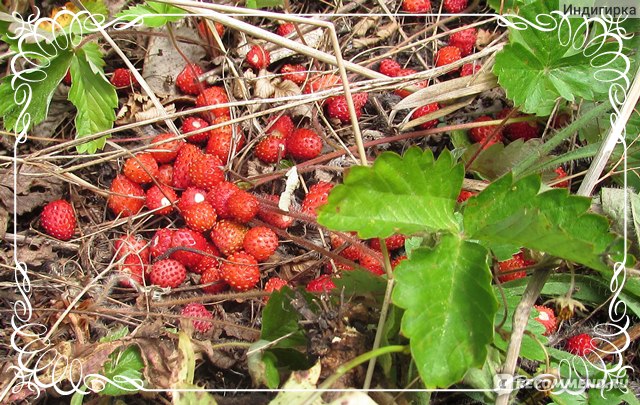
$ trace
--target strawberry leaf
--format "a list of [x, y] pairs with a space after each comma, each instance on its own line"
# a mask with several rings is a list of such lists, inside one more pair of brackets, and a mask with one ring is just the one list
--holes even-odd
[[[263, 311], [261, 335], [260, 339], [270, 341], [279, 341], [275, 347], [282, 348], [292, 348], [306, 345], [306, 339], [303, 332], [300, 327], [298, 313], [292, 305], [292, 301], [297, 298], [289, 287], [284, 287], [278, 291], [273, 291], [266, 306]], [[287, 334], [289, 336], [283, 339]]]
[[160, 27], [165, 25], [169, 22], [174, 22], [179, 20], [188, 15], [185, 11], [172, 5], [150, 1], [147, 1], [143, 4], [137, 5], [119, 13], [117, 17], [127, 21], [131, 21], [138, 20], [145, 26], [152, 28]]
[[[118, 98], [114, 87], [109, 83], [104, 75], [103, 69], [104, 63], [99, 46], [94, 43], [87, 43], [83, 48], [78, 50], [71, 64], [71, 73], [73, 80], [68, 98], [78, 110], [75, 121], [76, 129], [76, 137], [80, 138], [86, 136], [112, 128], [115, 120], [115, 109], [118, 105]], [[104, 146], [107, 136], [76, 146], [79, 153], [93, 153]]]
[[567, 189], [554, 189], [540, 193], [541, 181], [538, 175], [528, 176], [514, 183], [511, 173], [493, 183], [477, 196], [468, 200], [464, 212], [464, 222], [465, 234], [468, 238], [478, 240], [488, 248], [505, 244], [525, 247], [578, 263], [610, 275], [609, 267], [603, 260], [603, 255], [608, 254], [619, 255], [623, 251], [615, 236], [609, 232], [609, 224], [605, 217], [587, 212], [591, 203], [590, 198], [569, 195]]
[[392, 297], [394, 304], [406, 310], [401, 322], [401, 331], [410, 341], [411, 352], [426, 388], [447, 387], [461, 380], [470, 367], [482, 367], [487, 355], [487, 345], [492, 342], [494, 318], [498, 305], [491, 283], [491, 274], [488, 264], [488, 252], [483, 246], [464, 240], [454, 234], [445, 234], [433, 249], [419, 248], [414, 251], [411, 259], [401, 262], [394, 271], [396, 284]]
[[395, 233], [409, 235], [419, 232], [438, 230], [456, 231], [458, 227], [454, 212], [457, 197], [461, 188], [464, 171], [463, 166], [455, 164], [450, 153], [446, 151], [435, 161], [431, 150], [422, 151], [418, 148], [411, 148], [403, 156], [390, 152], [385, 152], [378, 157], [372, 167], [357, 166], [352, 168], [344, 180], [344, 184], [334, 187], [329, 196], [328, 203], [321, 208], [318, 218], [319, 223], [333, 230], [348, 231], [357, 231], [362, 239], [377, 237], [385, 238]]
[[[475, 155], [475, 158], [468, 170], [487, 180], [494, 180], [502, 176], [508, 172], [526, 157], [536, 152], [541, 143], [541, 139], [534, 139], [524, 142], [521, 138], [506, 145], [502, 143], [496, 143], [483, 150], [476, 156], [476, 154], [481, 145], [480, 143], [475, 143], [467, 148], [461, 158], [466, 165]], [[538, 160], [541, 161], [549, 158], [545, 157]]]

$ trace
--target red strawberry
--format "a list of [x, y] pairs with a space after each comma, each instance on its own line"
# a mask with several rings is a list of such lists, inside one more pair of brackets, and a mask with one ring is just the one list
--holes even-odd
[[308, 160], [319, 156], [323, 148], [322, 138], [313, 131], [305, 128], [300, 128], [293, 131], [293, 132], [286, 140], [286, 148], [289, 154], [296, 160]]
[[123, 172], [125, 176], [135, 183], [142, 184], [152, 182], [154, 178], [158, 177], [159, 171], [157, 162], [151, 153], [139, 153], [127, 159], [123, 167]]
[[[474, 127], [469, 131], [470, 137], [474, 142], [484, 143], [487, 138], [491, 136], [491, 139], [484, 145], [487, 147], [496, 143], [502, 142], [503, 139], [502, 134], [502, 129], [498, 126], [492, 125], [494, 126], [486, 126]], [[483, 122], [490, 121], [493, 119], [488, 116], [480, 116], [471, 122]]]
[[214, 209], [209, 202], [203, 200], [202, 202], [191, 205], [181, 213], [187, 227], [197, 232], [204, 232], [210, 230], [215, 223], [217, 217]]
[[213, 242], [220, 252], [226, 256], [228, 256], [240, 250], [243, 245], [244, 238], [248, 230], [246, 226], [233, 221], [223, 220], [216, 223], [213, 228], [210, 235]]
[[132, 287], [131, 279], [139, 284], [142, 284], [145, 272], [145, 267], [149, 264], [150, 250], [147, 245], [147, 241], [138, 235], [123, 235], [114, 244], [116, 261], [123, 261], [117, 266], [118, 271], [127, 277], [121, 280], [119, 284], [124, 287]]
[[319, 182], [310, 187], [310, 188], [302, 203], [301, 213], [315, 217], [317, 216], [317, 209], [322, 205], [326, 204], [330, 190], [333, 188], [333, 184], [325, 182]]
[[307, 69], [303, 65], [295, 64], [284, 64], [279, 72], [283, 75], [284, 80], [289, 80], [298, 85], [302, 85], [307, 78]]
[[460, 74], [461, 77], [473, 75], [474, 74], [480, 70], [482, 66], [480, 64], [476, 63], [467, 63], [462, 66]]
[[380, 257], [368, 254], [362, 254], [359, 260], [360, 265], [370, 272], [376, 275], [381, 275], [385, 274], [385, 270], [382, 261], [382, 257]]
[[429, 0], [402, 0], [402, 7], [403, 11], [416, 14], [421, 13], [426, 13], [431, 10], [431, 4]]
[[533, 306], [538, 312], [538, 316], [534, 319], [545, 327], [545, 331], [544, 335], [549, 335], [555, 332], [557, 326], [557, 322], [556, 317], [554, 311], [550, 308], [543, 306]]
[[464, 202], [473, 196], [477, 195], [476, 194], [476, 193], [464, 190], [461, 190], [458, 197], [457, 196], [457, 201], [458, 203], [462, 203]]
[[222, 166], [222, 162], [217, 156], [209, 154], [202, 154], [194, 159], [189, 167], [188, 173], [192, 184], [203, 189], [208, 190], [225, 180], [225, 176], [223, 171], [220, 166]]
[[[403, 248], [405, 243], [405, 235], [395, 234], [385, 239], [385, 243], [387, 247], [388, 251], [394, 251]], [[381, 251], [380, 239], [375, 238], [370, 240], [370, 244], [371, 248], [377, 251]]]
[[[282, 289], [284, 286], [288, 285], [287, 281], [277, 277], [272, 277], [266, 282], [264, 287], [264, 291], [270, 293], [274, 291], [278, 291]], [[269, 296], [265, 296], [264, 299], [265, 303], [269, 301]]]
[[[439, 103], [432, 103], [420, 107], [414, 111], [412, 115], [412, 119], [416, 119], [425, 115], [431, 114], [439, 109]], [[434, 119], [420, 124], [420, 129], [428, 129], [433, 128], [439, 123], [439, 119]]]
[[393, 270], [395, 270], [396, 266], [400, 264], [403, 261], [408, 259], [409, 258], [405, 255], [401, 255], [391, 261], [391, 265]]
[[117, 175], [113, 181], [110, 188], [110, 194], [108, 198], [108, 206], [114, 214], [124, 217], [133, 215], [139, 212], [144, 205], [145, 200], [144, 198], [145, 194], [144, 191], [139, 184], [133, 182], [123, 175]]
[[303, 93], [306, 94], [323, 91], [336, 86], [337, 84], [341, 83], [340, 77], [334, 74], [328, 74], [326, 75], [317, 75], [311, 78], [307, 83], [303, 89]]
[[276, 250], [278, 246], [278, 238], [275, 232], [266, 227], [261, 226], [257, 226], [250, 229], [245, 235], [243, 242], [243, 246], [244, 250], [255, 258], [259, 262], [266, 261]]
[[439, 50], [436, 55], [435, 61], [436, 67], [439, 67], [451, 64], [461, 59], [462, 55], [460, 49], [454, 46], [448, 46], [440, 49]]
[[568, 339], [566, 343], [566, 349], [571, 353], [580, 356], [584, 356], [593, 351], [597, 347], [595, 343], [593, 338], [588, 334], [579, 334]]
[[189, 207], [195, 204], [200, 203], [206, 200], [207, 192], [202, 189], [194, 187], [189, 187], [182, 192], [180, 199], [178, 203], [178, 209], [181, 211], [185, 211]]
[[188, 268], [194, 268], [204, 256], [196, 251], [206, 251], [208, 244], [207, 240], [199, 233], [187, 228], [182, 228], [174, 231], [172, 237], [171, 244], [171, 248], [187, 248], [190, 250], [176, 249], [169, 257], [178, 261]]
[[[327, 111], [329, 118], [339, 119], [342, 123], [350, 122], [350, 117], [348, 109], [347, 101], [345, 96], [336, 96], [328, 99], [326, 103]], [[366, 103], [368, 99], [368, 93], [358, 93], [352, 95], [356, 116], [358, 118], [362, 115], [362, 108]]]
[[307, 284], [306, 289], [309, 292], [327, 292], [337, 287], [334, 284], [330, 275], [322, 275], [317, 278], [311, 281]]
[[[555, 181], [559, 180], [568, 176], [568, 175], [562, 167], [559, 167], [554, 170], [557, 175], [554, 180]], [[569, 186], [569, 182], [570, 181], [567, 180], [554, 184], [553, 187], [558, 188], [568, 188]]]
[[184, 69], [180, 72], [176, 78], [176, 86], [184, 93], [193, 95], [197, 95], [200, 93], [202, 86], [198, 78], [203, 72], [202, 68], [196, 64], [187, 64]]
[[[181, 131], [185, 134], [201, 130], [202, 128], [206, 128], [209, 124], [204, 120], [200, 118], [196, 117], [187, 117], [184, 121], [181, 127]], [[200, 144], [208, 141], [210, 137], [210, 131], [206, 131], [191, 135], [186, 137], [187, 141], [193, 143]]]
[[178, 198], [174, 190], [166, 186], [160, 186], [154, 185], [146, 191], [145, 202], [146, 207], [151, 210], [159, 209], [154, 214], [161, 215], [169, 215], [173, 210], [173, 205], [177, 202]]
[[120, 89], [121, 88], [137, 87], [139, 85], [133, 74], [129, 69], [123, 68], [117, 68], [113, 73], [110, 81], [113, 86]]
[[[186, 318], [204, 318], [213, 319], [213, 314], [209, 311], [206, 308], [203, 304], [197, 303], [190, 303], [183, 308], [181, 312], [181, 317]], [[213, 327], [212, 323], [205, 320], [189, 320], [192, 324], [195, 330], [201, 333], [206, 333]]]
[[[211, 267], [204, 271], [199, 281], [200, 285], [203, 285], [202, 290], [206, 293], [211, 294], [215, 294], [225, 290], [227, 286], [226, 282], [223, 280], [221, 271], [220, 270], [220, 263], [215, 267]], [[203, 262], [208, 259], [204, 258]]]
[[173, 166], [168, 164], [163, 165], [159, 166], [159, 173], [157, 179], [158, 182], [164, 185], [171, 185], [173, 181]]
[[509, 272], [513, 270], [522, 268], [526, 266], [524, 258], [522, 252], [516, 254], [510, 259], [503, 261], [499, 262], [499, 273], [511, 272], [510, 273], [498, 277], [498, 280], [503, 283], [517, 279], [526, 277], [526, 271], [522, 270], [523, 271]]
[[[213, 35], [212, 34], [212, 33], [206, 21], [200, 21], [198, 24], [198, 31], [201, 37], [206, 40]], [[225, 27], [220, 23], [216, 22], [213, 22], [214, 27], [219, 37], [223, 36], [225, 31]]]
[[219, 218], [224, 219], [230, 219], [232, 218], [228, 211], [227, 207], [227, 203], [230, 196], [239, 190], [238, 186], [232, 183], [224, 181], [220, 183], [214, 187], [206, 194], [206, 198], [211, 204], [217, 212]]
[[295, 32], [295, 27], [293, 23], [282, 23], [284, 24], [280, 24], [277, 28], [276, 33], [281, 36], [287, 36], [292, 33]]
[[[397, 72], [396, 77], [402, 77], [412, 75], [418, 73], [416, 70], [407, 68], [408, 69], [401, 69]], [[394, 93], [403, 98], [413, 93], [411, 91], [403, 89], [399, 89], [394, 91]], [[415, 87], [423, 88], [427, 87], [428, 83], [427, 81], [419, 81], [421, 82], [412, 83], [412, 86], [417, 86]]]
[[[453, 46], [459, 48], [462, 57], [466, 56], [471, 54], [475, 45], [477, 37], [477, 30], [474, 28], [469, 28], [464, 30], [456, 32], [450, 35], [449, 40], [449, 46]], [[466, 4], [466, 0], [461, 0], [464, 1]]]
[[271, 135], [266, 137], [257, 144], [254, 151], [255, 156], [263, 162], [269, 164], [277, 163], [286, 153], [285, 140], [278, 136]]
[[[286, 215], [273, 212], [273, 208], [269, 207], [265, 203], [261, 203], [257, 216], [263, 221], [273, 226], [281, 229], [285, 229], [292, 225], [295, 220], [291, 217]], [[277, 206], [279, 201], [279, 197], [275, 195], [267, 195], [263, 198], [272, 202]]]
[[[196, 107], [215, 106], [219, 104], [225, 104], [230, 102], [225, 88], [214, 86], [203, 90], [196, 99], [195, 103]], [[206, 112], [201, 115], [211, 123], [216, 117], [223, 116], [230, 117], [230, 110], [228, 106], [226, 107], [222, 107], [214, 108]]]
[[150, 248], [150, 253], [153, 258], [157, 258], [167, 252], [171, 247], [174, 230], [167, 228], [161, 228], [156, 232], [151, 240], [149, 250]]
[[196, 266], [193, 266], [190, 270], [194, 273], [199, 274], [203, 274], [207, 271], [213, 268], [219, 270], [220, 264], [219, 258], [221, 254], [215, 246], [211, 243], [207, 243], [207, 245], [205, 249], [206, 255], [203, 254], [201, 259]]
[[238, 222], [242, 223], [246, 223], [252, 220], [258, 212], [259, 208], [259, 203], [256, 197], [252, 194], [243, 190], [239, 190], [230, 196], [227, 202], [227, 213]]
[[270, 53], [262, 47], [258, 45], [253, 45], [249, 51], [246, 56], [246, 62], [252, 67], [257, 70], [266, 69], [271, 62], [270, 59]]
[[185, 144], [179, 151], [174, 163], [173, 182], [173, 187], [183, 189], [185, 189], [193, 185], [189, 174], [190, 164], [203, 155], [202, 151], [196, 146], [192, 144]]
[[[173, 161], [177, 156], [179, 151], [184, 144], [184, 141], [181, 139], [174, 139], [174, 140], [162, 143], [162, 144], [153, 147], [149, 150], [158, 163], [169, 163]], [[156, 136], [151, 142], [152, 144], [174, 138], [176, 135], [169, 133], [164, 133]]]
[[396, 77], [402, 68], [398, 62], [392, 59], [385, 59], [380, 62], [379, 68], [379, 72], [387, 76], [392, 77]]
[[[540, 137], [540, 127], [536, 121], [527, 121], [525, 122], [520, 122], [509, 124], [504, 127], [504, 133], [507, 138], [513, 141], [517, 139], [524, 139], [525, 141], [530, 139]], [[503, 119], [507, 117], [512, 110], [508, 108], [506, 108], [497, 114], [497, 119]], [[511, 118], [522, 117], [524, 116], [516, 113], [511, 116]]]
[[119, 274], [120, 274], [119, 285], [123, 287], [132, 288], [136, 284], [143, 284], [148, 263], [143, 263], [136, 255], [130, 255], [123, 258], [121, 262], [117, 264], [116, 268]]
[[47, 204], [44, 208], [41, 214], [40, 219], [41, 226], [47, 234], [60, 240], [67, 241], [71, 239], [75, 231], [76, 223], [75, 213], [71, 204], [65, 200], [56, 200]]
[[[350, 260], [355, 261], [359, 260], [363, 253], [362, 249], [355, 245], [349, 245], [339, 253], [340, 255]], [[337, 249], [341, 247], [345, 242], [343, 238], [336, 234], [330, 234], [330, 242], [333, 249]]]
[[280, 116], [272, 116], [269, 120], [267, 126], [266, 133], [270, 135], [280, 136], [282, 138], [288, 138], [294, 130], [295, 126], [290, 116], [288, 115], [282, 115]]
[[152, 284], [162, 287], [167, 287], [176, 288], [186, 280], [187, 271], [184, 265], [177, 261], [172, 259], [164, 259], [153, 264], [149, 277]]
[[260, 279], [260, 272], [255, 258], [244, 252], [237, 252], [228, 257], [228, 261], [224, 262], [221, 267], [222, 278], [236, 291], [246, 291], [251, 289], [256, 286]]
[[444, 9], [447, 13], [456, 14], [460, 13], [466, 9], [468, 5], [468, 0], [444, 0], [442, 4]]
[[[223, 164], [227, 163], [233, 150], [236, 155], [241, 150], [245, 143], [245, 139], [240, 129], [237, 125], [226, 125], [211, 130], [211, 135], [206, 147], [206, 153], [217, 156], [221, 160]], [[223, 122], [228, 121], [228, 117], [218, 117], [213, 122], [213, 124], [219, 124]]]

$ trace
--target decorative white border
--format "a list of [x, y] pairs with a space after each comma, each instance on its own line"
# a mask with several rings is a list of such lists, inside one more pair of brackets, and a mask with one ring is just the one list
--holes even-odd
[[[52, 348], [45, 325], [30, 323], [33, 311], [29, 298], [31, 287], [26, 265], [18, 259], [18, 242], [14, 240], [15, 282], [22, 299], [14, 303], [13, 308], [11, 346], [18, 353], [17, 364], [9, 368], [16, 373], [14, 384], [8, 386], [0, 395], [1, 402], [10, 391], [15, 394], [25, 388], [39, 395], [42, 389], [54, 388], [61, 396], [76, 393], [99, 392], [107, 382], [123, 389], [127, 389], [118, 383], [127, 383], [139, 390], [155, 392], [178, 391], [184, 392], [193, 390], [162, 390], [145, 388], [142, 381], [120, 376], [114, 381], [98, 374], [90, 374], [74, 380], [71, 371], [82, 365], [77, 361], [69, 359]], [[623, 40], [631, 38], [619, 24], [625, 20], [602, 17], [584, 17], [581, 26], [566, 38], [562, 38], [558, 31], [558, 40], [565, 45], [571, 44], [576, 50], [582, 49], [585, 56], [592, 56], [591, 65], [597, 68], [595, 80], [610, 82], [609, 99], [614, 109], [610, 117], [612, 127], [620, 113], [620, 108], [625, 102], [630, 83], [629, 77], [630, 61], [622, 52]], [[34, 52], [22, 51], [22, 44], [43, 41], [67, 41], [66, 37], [57, 37], [55, 32], [63, 32], [63, 27], [57, 20], [71, 17], [72, 21], [67, 27], [79, 26], [87, 32], [95, 32], [111, 27], [120, 30], [142, 25], [143, 15], [128, 23], [117, 18], [106, 24], [103, 16], [93, 15], [86, 11], [76, 13], [63, 9], [52, 18], [42, 18], [37, 14], [13, 28], [21, 50], [11, 61], [11, 69], [13, 74], [14, 100], [22, 109], [18, 120], [23, 128], [29, 127], [31, 116], [28, 109], [32, 97], [30, 85], [22, 84], [15, 89], [16, 78], [46, 67], [47, 61], [33, 62]], [[630, 321], [626, 311], [626, 304], [619, 299], [626, 277], [627, 227], [627, 208], [625, 204], [624, 213], [624, 259], [614, 265], [614, 274], [609, 286], [613, 296], [609, 306], [609, 315], [612, 322], [597, 325], [595, 332], [599, 340], [613, 345], [613, 340], [622, 335], [627, 339], [623, 347], [610, 351], [599, 349], [598, 362], [590, 365], [604, 373], [605, 384], [601, 389], [601, 394], [621, 380], [630, 366], [623, 366], [623, 354], [631, 342], [627, 330]], [[571, 32], [568, 16], [559, 11], [554, 11], [550, 14], [538, 15], [535, 22], [526, 20], [516, 15], [478, 14], [456, 14], [456, 16], [495, 16], [499, 25], [525, 31], [529, 27], [542, 31], [552, 31], [567, 26]], [[498, 392], [498, 390], [466, 389], [404, 389], [398, 390], [372, 389], [369, 391], [402, 392]], [[586, 377], [581, 371], [586, 370], [586, 358], [576, 356], [572, 361], [561, 361], [561, 367], [567, 367], [568, 373]], [[17, 189], [17, 145], [27, 141], [27, 131], [23, 129], [17, 135], [14, 147], [14, 189]], [[578, 35], [592, 23], [598, 24], [604, 31], [587, 42]], [[584, 392], [588, 387], [582, 386], [575, 390], [560, 381], [552, 392], [556, 394], [564, 392], [576, 395]], [[302, 390], [264, 389], [235, 390], [231, 389], [211, 389], [210, 392], [277, 392]], [[596, 54], [606, 42], [612, 40], [618, 44], [618, 51]], [[46, 383], [39, 379], [39, 373], [52, 367], [52, 382]], [[624, 60], [626, 68], [621, 72], [609, 67], [618, 57]], [[14, 194], [14, 235], [17, 235], [17, 196]], [[617, 359], [615, 368], [608, 368], [603, 358], [613, 356]], [[72, 389], [62, 390], [57, 384], [62, 381], [70, 381]], [[21, 71], [17, 69], [18, 59], [24, 59], [29, 67]], [[625, 202], [627, 197], [626, 153], [624, 163]], [[327, 389], [326, 392], [353, 392], [357, 389]], [[52, 31], [51, 35], [39, 28], [43, 24], [50, 24]], [[600, 77], [599, 73], [617, 73], [616, 77], [608, 79]], [[627, 149], [624, 130], [617, 141]], [[585, 54], [586, 48], [595, 45], [599, 45], [593, 53]], [[21, 337], [28, 337], [29, 343], [21, 345], [19, 341]], [[14, 12], [14, 18], [22, 21], [21, 16]], [[600, 60], [607, 56], [612, 56], [610, 60]], [[613, 322], [623, 323], [624, 328]], [[343, 14], [349, 16], [363, 14]], [[559, 21], [552, 16], [560, 17]]]

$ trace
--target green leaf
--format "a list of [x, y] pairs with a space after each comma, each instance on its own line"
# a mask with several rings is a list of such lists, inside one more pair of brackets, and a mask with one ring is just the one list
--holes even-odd
[[[75, 121], [76, 129], [76, 137], [80, 138], [86, 136], [112, 128], [116, 117], [115, 110], [119, 104], [115, 88], [109, 82], [106, 78], [103, 71], [104, 62], [102, 58], [102, 54], [98, 45], [94, 43], [87, 43], [82, 49], [78, 50], [76, 57], [72, 58], [71, 73], [73, 80], [68, 97], [77, 109], [77, 113]], [[95, 153], [95, 151], [104, 147], [107, 136], [76, 146], [79, 153]]]
[[271, 389], [274, 389], [278, 387], [280, 382], [279, 373], [276, 365], [277, 359], [273, 353], [263, 350], [263, 347], [268, 346], [271, 342], [263, 340], [260, 340], [252, 345], [247, 352], [252, 353], [248, 357], [248, 370], [254, 386], [259, 386], [263, 385]]
[[331, 229], [343, 231], [357, 231], [362, 239], [377, 237], [385, 238], [395, 233], [409, 235], [419, 232], [442, 230], [457, 231], [457, 225], [454, 212], [457, 197], [461, 188], [464, 172], [462, 165], [455, 164], [450, 153], [445, 150], [436, 161], [430, 150], [423, 151], [415, 147], [410, 149], [402, 156], [392, 152], [385, 152], [378, 157], [372, 167], [357, 166], [350, 169], [344, 180], [344, 184], [334, 187], [329, 196], [328, 201], [320, 210], [317, 222]]
[[[520, 356], [530, 360], [541, 361], [545, 361], [545, 353], [540, 345], [529, 334], [525, 334], [521, 343]], [[526, 330], [533, 333], [542, 344], [547, 344], [547, 338], [543, 336], [545, 328], [542, 324], [535, 320], [538, 312], [532, 308], [527, 325]], [[507, 296], [506, 301], [508, 313], [507, 317], [502, 327], [503, 330], [510, 333], [513, 328], [512, 321], [515, 310], [521, 299], [521, 296]], [[496, 347], [505, 352], [506, 352], [509, 341], [509, 337], [505, 337], [498, 333], [494, 343]], [[502, 321], [504, 314], [504, 310], [501, 304], [499, 309], [496, 314], [496, 324]]]
[[[293, 292], [290, 288], [285, 287], [278, 291], [274, 291], [271, 295], [267, 304], [263, 311], [262, 323], [262, 327], [260, 339], [268, 341], [274, 341], [280, 339], [278, 343], [272, 347], [285, 348], [290, 348], [302, 346], [306, 346], [307, 342], [306, 338], [298, 322], [298, 313], [290, 302], [294, 299]], [[287, 334], [291, 334], [288, 338], [282, 339]]]
[[131, 345], [125, 349], [111, 354], [110, 359], [104, 366], [104, 376], [116, 382], [117, 385], [107, 383], [104, 389], [100, 392], [102, 395], [117, 396], [131, 394], [138, 391], [136, 387], [122, 378], [143, 381], [142, 370], [144, 366], [144, 362], [141, 356], [139, 348], [135, 345]]
[[601, 257], [608, 251], [615, 255], [622, 253], [619, 244], [613, 245], [616, 237], [609, 232], [608, 221], [603, 216], [587, 213], [591, 203], [589, 198], [569, 195], [566, 189], [554, 189], [540, 193], [541, 183], [539, 176], [528, 176], [514, 183], [510, 173], [493, 183], [477, 196], [468, 200], [464, 212], [464, 221], [465, 233], [469, 238], [478, 240], [488, 248], [498, 245], [508, 244], [525, 247], [578, 263], [608, 274], [610, 270]]
[[503, 12], [511, 11], [520, 7], [527, 4], [533, 3], [538, 0], [488, 0], [489, 6], [497, 12], [499, 12], [502, 5]]
[[254, 9], [258, 9], [268, 7], [283, 7], [283, 0], [247, 0], [246, 3], [246, 7], [249, 8]]
[[340, 278], [334, 278], [332, 279], [337, 288], [336, 291], [344, 291], [345, 296], [349, 296], [358, 295], [356, 296], [372, 295], [381, 299], [385, 292], [387, 283], [385, 279], [370, 272], [362, 269], [356, 269], [352, 271], [343, 271]]
[[112, 331], [108, 334], [98, 341], [102, 343], [107, 342], [112, 342], [123, 338], [129, 334], [129, 330], [127, 326]]
[[[521, 138], [506, 145], [499, 143], [494, 144], [483, 150], [476, 156], [468, 170], [478, 175], [483, 179], [492, 181], [504, 175], [508, 172], [526, 157], [536, 152], [541, 143], [541, 139], [534, 139], [524, 142]], [[481, 145], [479, 142], [468, 147], [462, 157], [462, 161], [466, 164], [471, 161], [472, 157], [476, 155]], [[546, 157], [538, 160], [538, 162], [549, 159]]]
[[488, 266], [488, 251], [480, 245], [462, 240], [457, 235], [446, 234], [434, 249], [420, 248], [414, 251], [413, 257], [400, 263], [395, 270], [396, 285], [393, 294], [393, 302], [398, 306], [406, 309], [401, 326], [402, 333], [410, 339], [411, 352], [423, 381], [427, 388], [447, 387], [461, 380], [468, 369], [482, 366], [487, 355], [487, 346], [493, 339], [494, 316], [498, 306], [491, 283], [491, 273]]
[[[605, 63], [604, 57], [611, 58], [606, 52], [614, 52], [617, 45], [610, 43], [597, 50], [595, 45], [585, 50], [588, 57], [581, 50], [575, 50], [568, 39], [570, 35], [576, 35], [578, 39], [585, 35], [584, 28], [580, 26], [582, 19], [570, 19], [561, 24], [559, 15], [549, 15], [549, 11], [558, 9], [557, 1], [550, 2], [536, 2], [521, 8], [520, 17], [535, 22], [538, 15], [545, 14], [556, 20], [557, 29], [550, 31], [539, 30], [530, 27], [525, 30], [510, 29], [510, 42], [497, 54], [493, 71], [498, 77], [498, 82], [505, 90], [509, 99], [524, 112], [545, 116], [550, 115], [559, 97], [571, 101], [580, 98], [591, 100], [603, 100], [607, 98], [610, 85], [601, 76], [605, 72], [596, 73], [599, 69], [594, 66], [594, 54], [604, 56], [596, 56], [598, 63]], [[623, 70], [623, 58], [617, 58], [608, 65], [606, 69]]]
[[149, 1], [147, 1], [143, 4], [137, 5], [119, 13], [117, 17], [121, 18], [126, 21], [132, 21], [136, 20], [141, 22], [145, 26], [152, 28], [160, 27], [165, 25], [169, 22], [173, 22], [178, 21], [189, 14], [181, 9], [168, 4]]
[[[59, 50], [58, 55], [51, 58], [46, 66], [41, 69], [21, 72], [20, 76], [9, 75], [4, 78], [0, 87], [0, 114], [4, 121], [4, 126], [7, 131], [13, 131], [19, 133], [25, 130], [27, 131], [44, 120], [47, 116], [50, 103], [57, 86], [62, 80], [66, 73], [72, 58], [72, 53], [65, 50]], [[24, 98], [29, 98], [28, 105], [19, 105], [15, 102]], [[25, 115], [20, 117], [24, 109]]]

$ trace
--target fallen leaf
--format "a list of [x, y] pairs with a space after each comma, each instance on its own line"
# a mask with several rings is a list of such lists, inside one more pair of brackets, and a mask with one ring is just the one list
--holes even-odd
[[[38, 207], [42, 206], [51, 201], [61, 198], [63, 194], [64, 182], [39, 168], [29, 165], [24, 165], [18, 168], [16, 189], [14, 191], [14, 174], [12, 169], [0, 169], [0, 200], [12, 215], [16, 210], [18, 216], [29, 212]], [[16, 203], [14, 207], [14, 193], [16, 197]]]

